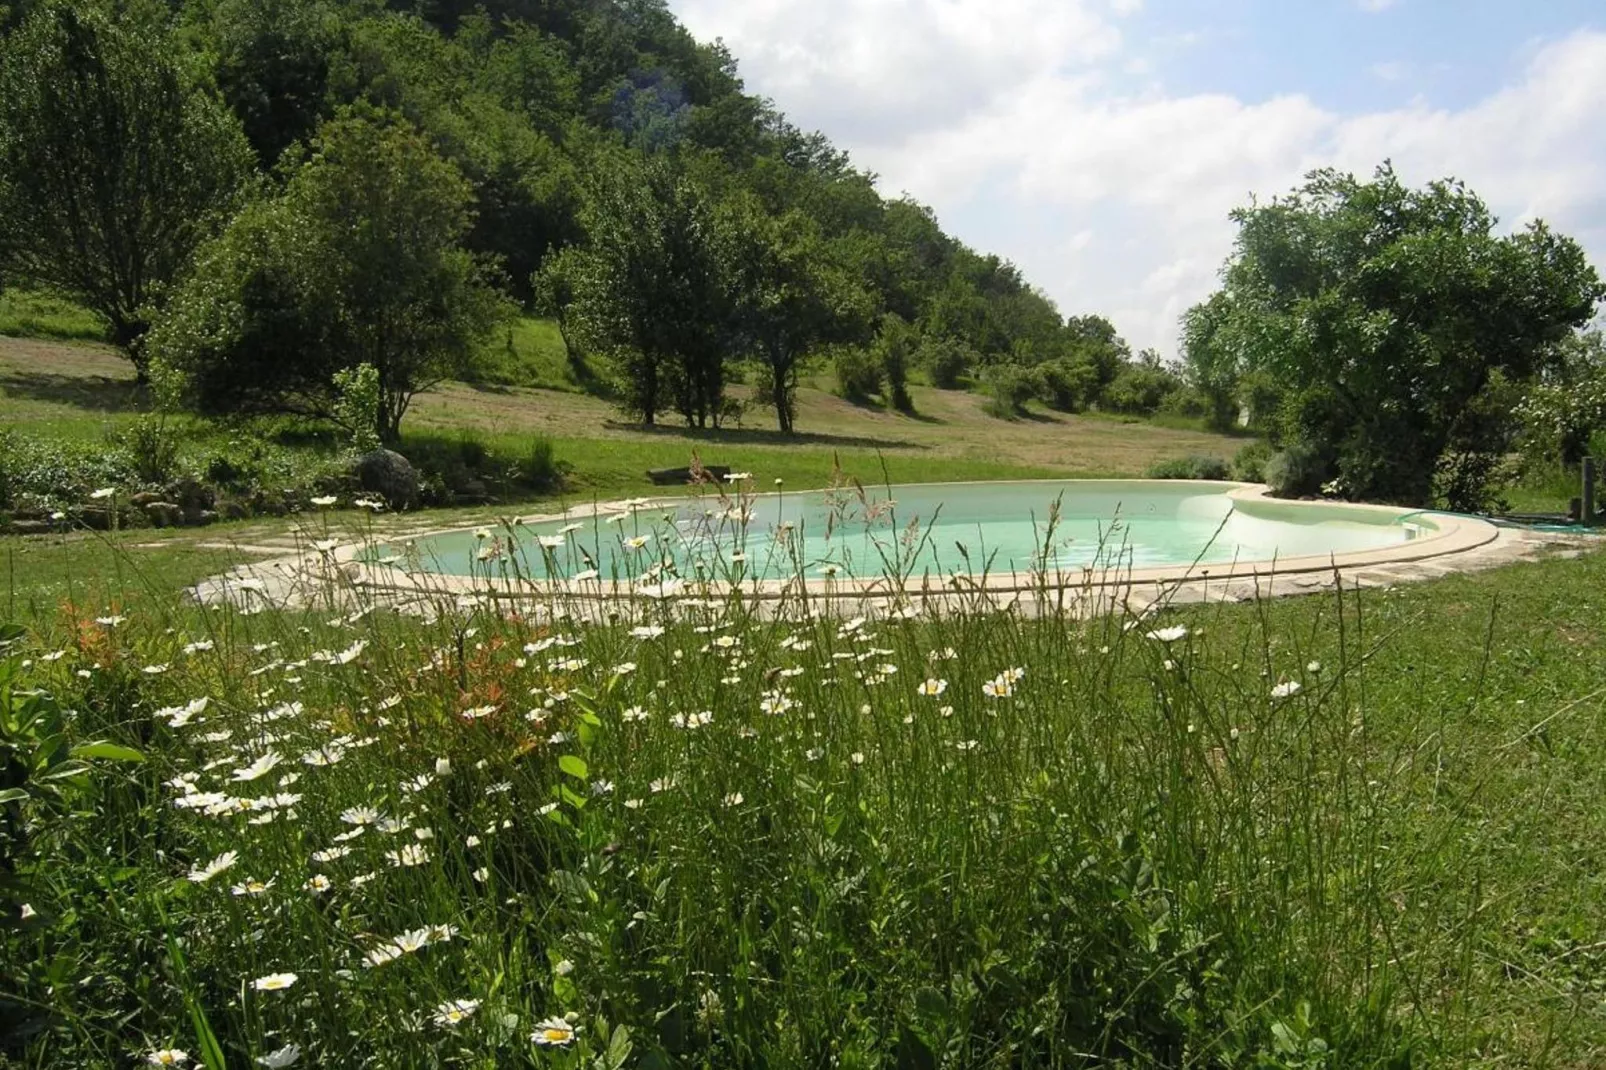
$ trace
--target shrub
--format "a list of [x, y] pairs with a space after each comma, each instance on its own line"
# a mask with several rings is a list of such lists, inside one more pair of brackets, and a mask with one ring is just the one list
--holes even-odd
[[917, 354], [917, 361], [926, 371], [932, 385], [940, 389], [959, 389], [963, 387], [965, 376], [976, 361], [975, 355], [960, 343], [951, 338], [927, 335], [923, 340]]
[[1274, 451], [1266, 441], [1257, 440], [1242, 447], [1235, 456], [1232, 463], [1233, 478], [1246, 482], [1262, 483], [1266, 481], [1267, 465], [1274, 455]]
[[1037, 397], [1056, 411], [1072, 413], [1082, 411], [1092, 400], [1098, 389], [1097, 368], [1089, 362], [1067, 360], [1062, 358], [1045, 362], [1037, 367]]
[[520, 479], [529, 488], [541, 491], [555, 490], [562, 486], [565, 477], [567, 466], [557, 459], [553, 443], [546, 436], [539, 436], [530, 443], [520, 467]]
[[1110, 384], [1106, 387], [1100, 400], [1101, 407], [1117, 412], [1140, 415], [1151, 415], [1158, 411], [1168, 396], [1182, 388], [1181, 380], [1176, 374], [1163, 367], [1129, 363], [1125, 365]]
[[984, 407], [989, 414], [1001, 419], [1014, 420], [1025, 413], [1027, 404], [1039, 391], [1038, 377], [1032, 370], [1010, 362], [993, 366], [987, 373], [988, 400]]
[[1265, 481], [1275, 495], [1282, 497], [1298, 497], [1317, 494], [1329, 477], [1331, 466], [1317, 449], [1305, 443], [1295, 442], [1268, 460], [1265, 465]]
[[130, 426], [112, 437], [113, 444], [125, 452], [133, 474], [139, 482], [150, 485], [163, 484], [172, 480], [178, 473], [179, 438], [162, 416], [148, 415], [139, 418]]
[[1186, 457], [1160, 461], [1150, 466], [1146, 474], [1150, 479], [1213, 480], [1226, 480], [1232, 477], [1227, 462], [1219, 458], [1203, 455], [1191, 455]]
[[843, 398], [860, 404], [869, 402], [881, 392], [884, 370], [880, 363], [866, 350], [854, 347], [844, 347], [838, 350], [833, 363], [837, 384], [837, 392]]

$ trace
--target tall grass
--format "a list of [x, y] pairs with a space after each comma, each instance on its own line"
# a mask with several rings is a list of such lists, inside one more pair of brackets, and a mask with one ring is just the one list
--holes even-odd
[[[8, 854], [30, 917], [4, 939], [6, 1053], [34, 1065], [118, 1065], [172, 1047], [216, 1065], [299, 1057], [309, 1065], [828, 1066], [1399, 1066], [1465, 1055], [1475, 974], [1465, 914], [1479, 906], [1451, 844], [1464, 812], [1453, 804], [1424, 810], [1456, 748], [1368, 721], [1368, 663], [1378, 645], [1365, 605], [1340, 594], [1306, 634], [1279, 631], [1265, 614], [1246, 629], [1218, 629], [1219, 615], [1072, 615], [1044, 598], [1040, 617], [914, 594], [872, 620], [806, 600], [778, 606], [747, 597], [741, 499], [719, 498], [727, 536], [707, 542], [709, 575], [736, 583], [699, 598], [621, 603], [609, 620], [578, 584], [514, 606], [439, 592], [417, 616], [362, 602], [332, 567], [325, 605], [309, 610], [183, 607], [118, 621], [114, 606], [73, 606], [57, 627], [11, 642], [0, 689], [7, 724]], [[536, 571], [488, 530], [484, 566], [501, 578]], [[652, 555], [637, 562], [655, 586], [673, 578]], [[570, 568], [568, 546], [544, 548], [547, 568]], [[918, 534], [885, 551], [893, 573]], [[317, 545], [363, 533], [314, 530]]]

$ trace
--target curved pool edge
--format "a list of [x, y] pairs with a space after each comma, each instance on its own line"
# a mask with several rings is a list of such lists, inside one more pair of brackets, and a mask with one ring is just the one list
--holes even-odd
[[[1199, 565], [1170, 565], [1145, 568], [1087, 567], [1056, 572], [1008, 571], [977, 577], [912, 577], [901, 585], [885, 577], [824, 577], [687, 582], [668, 593], [634, 580], [534, 580], [411, 571], [361, 560], [365, 554], [395, 538], [370, 540], [336, 548], [332, 560], [352, 583], [375, 590], [419, 597], [444, 594], [510, 599], [553, 597], [645, 602], [728, 598], [739, 585], [741, 595], [758, 600], [927, 598], [965, 593], [1006, 595], [1044, 590], [1107, 589], [1155, 585], [1276, 579], [1413, 564], [1475, 552], [1499, 539], [1500, 528], [1480, 518], [1382, 505], [1273, 498], [1267, 485], [1228, 481], [1101, 479], [1074, 481], [1107, 486], [1114, 484], [1196, 486], [1226, 495], [1236, 503], [1264, 503], [1280, 510], [1317, 509], [1372, 513], [1385, 523], [1420, 514], [1425, 534], [1404, 543], [1379, 549]], [[590, 503], [558, 512], [517, 516], [516, 523], [539, 524], [607, 515], [635, 507], [643, 510], [684, 501], [684, 495]], [[955, 481], [895, 486], [946, 486], [1064, 484], [1070, 479]], [[468, 524], [413, 533], [410, 540], [474, 530]], [[811, 489], [749, 495], [818, 493]]]

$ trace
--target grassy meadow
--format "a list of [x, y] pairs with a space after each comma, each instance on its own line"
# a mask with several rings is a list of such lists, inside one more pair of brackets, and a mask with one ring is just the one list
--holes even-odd
[[[403, 615], [332, 584], [328, 604], [302, 610], [197, 606], [181, 588], [296, 539], [349, 541], [392, 530], [398, 519], [339, 509], [172, 531], [145, 529], [0, 539], [0, 1066], [1105, 1067], [1594, 1067], [1606, 1062], [1606, 828], [1602, 607], [1606, 554], [1590, 551], [1390, 590], [1077, 620], [920, 605], [878, 620], [814, 613], [778, 622], [737, 596], [671, 610], [653, 602], [602, 623], [559, 601], [539, 616], [441, 594], [429, 615]], [[916, 389], [917, 418], [853, 406], [811, 385], [802, 392], [801, 443], [783, 444], [761, 412], [722, 432], [642, 431], [568, 388], [536, 329], [525, 351], [553, 388], [452, 384], [420, 398], [407, 426], [412, 443], [472, 441], [509, 452], [543, 435], [574, 468], [561, 500], [647, 494], [642, 469], [700, 457], [799, 487], [823, 485], [836, 468], [869, 482], [1064, 474], [1134, 475], [1165, 456], [1233, 453], [1239, 439], [1089, 416], [995, 421], [974, 394]], [[125, 363], [101, 347], [0, 339], [0, 421], [63, 443], [97, 443], [141, 412]], [[441, 526], [486, 523], [501, 508], [436, 513]], [[282, 447], [292, 459], [326, 448], [288, 435]]]

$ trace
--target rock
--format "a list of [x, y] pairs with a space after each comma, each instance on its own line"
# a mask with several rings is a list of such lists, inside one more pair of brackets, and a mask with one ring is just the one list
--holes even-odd
[[454, 488], [454, 497], [458, 501], [470, 504], [484, 504], [490, 500], [489, 490], [486, 484], [478, 478], [471, 477], [464, 480]]
[[13, 519], [6, 528], [11, 534], [20, 535], [30, 535], [47, 534], [54, 530], [54, 525], [45, 520], [29, 519]]
[[218, 506], [218, 510], [222, 517], [228, 520], [241, 520], [249, 518], [252, 514], [250, 509], [245, 503], [232, 499], [221, 502]]
[[213, 509], [216, 499], [214, 488], [192, 478], [185, 478], [172, 483], [167, 489], [166, 499], [179, 505], [187, 512]]
[[418, 472], [403, 455], [387, 449], [378, 449], [359, 457], [354, 466], [353, 474], [362, 490], [379, 495], [392, 510], [408, 509], [417, 504], [420, 488]]
[[144, 504], [144, 512], [154, 527], [162, 528], [179, 526], [184, 521], [184, 510], [175, 503], [158, 500]]
[[112, 514], [110, 510], [103, 506], [85, 506], [75, 514], [74, 519], [84, 527], [94, 530], [109, 530], [111, 526]]
[[130, 503], [135, 508], [148, 510], [149, 505], [164, 502], [164, 497], [160, 492], [152, 491], [141, 491], [131, 496]]
[[191, 508], [184, 508], [182, 512], [182, 521], [185, 526], [204, 526], [214, 522], [218, 519], [218, 514], [211, 509]]

